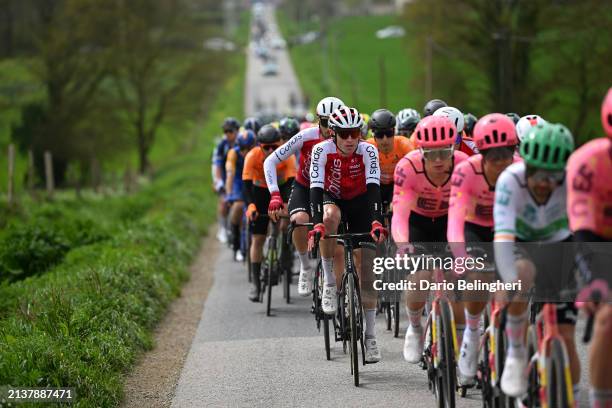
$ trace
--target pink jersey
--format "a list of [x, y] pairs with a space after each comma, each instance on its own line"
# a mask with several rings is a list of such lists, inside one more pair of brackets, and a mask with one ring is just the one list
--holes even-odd
[[[465, 242], [464, 231], [465, 221], [486, 227], [494, 227], [493, 212], [495, 185], [490, 185], [484, 175], [482, 160], [482, 155], [478, 154], [470, 157], [455, 167], [451, 181], [451, 191], [448, 215], [448, 228], [447, 237], [449, 242]], [[514, 162], [521, 161], [520, 156], [514, 156]]]
[[609, 177], [612, 172], [612, 140], [605, 138], [599, 138], [589, 142], [573, 153], [569, 160], [567, 168], [568, 196], [567, 203], [570, 228], [572, 231], [587, 230], [607, 240], [612, 240], [612, 184]]
[[[423, 216], [434, 218], [448, 214], [449, 200], [451, 187], [450, 176], [442, 186], [436, 186], [431, 183], [424, 170], [424, 160], [420, 150], [414, 150], [402, 158], [396, 166], [394, 178], [395, 183], [393, 201], [392, 235], [395, 242], [409, 242], [409, 220], [411, 211]], [[464, 152], [454, 151], [453, 168], [468, 158]]]

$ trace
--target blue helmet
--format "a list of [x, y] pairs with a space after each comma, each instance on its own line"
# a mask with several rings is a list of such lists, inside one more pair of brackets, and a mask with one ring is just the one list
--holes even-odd
[[239, 135], [237, 139], [237, 144], [240, 149], [250, 148], [254, 146], [255, 144], [256, 139], [255, 134], [252, 130], [246, 130]]
[[244, 126], [245, 129], [251, 130], [256, 134], [258, 133], [261, 127], [261, 123], [260, 122], [257, 118], [253, 117], [248, 117], [250, 118], [245, 119]]

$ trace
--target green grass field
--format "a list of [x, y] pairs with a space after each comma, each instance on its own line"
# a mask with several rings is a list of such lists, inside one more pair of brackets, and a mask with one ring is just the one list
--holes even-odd
[[[413, 90], [412, 81], [413, 70], [411, 66], [409, 54], [409, 38], [376, 39], [376, 31], [390, 25], [399, 24], [397, 16], [356, 16], [342, 18], [332, 21], [326, 49], [325, 42], [316, 41], [310, 44], [290, 47], [291, 58], [303, 91], [310, 99], [312, 106], [322, 97], [332, 95], [340, 97], [347, 103], [368, 114], [379, 108], [384, 107], [396, 112], [404, 107], [422, 107], [422, 90]], [[299, 33], [315, 27], [311, 24], [299, 27], [280, 14], [277, 19], [284, 37], [288, 39]], [[381, 59], [384, 60], [384, 72], [381, 68]]]

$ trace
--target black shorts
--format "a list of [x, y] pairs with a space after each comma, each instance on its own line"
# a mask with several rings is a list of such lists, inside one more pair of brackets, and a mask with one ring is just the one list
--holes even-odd
[[[267, 215], [269, 202], [271, 197], [267, 188], [252, 186], [252, 197], [257, 209], [257, 213], [260, 215]], [[251, 233], [256, 234], [265, 235], [267, 232], [267, 228], [269, 221], [268, 216], [258, 217], [255, 221], [251, 223]], [[279, 189], [284, 202], [286, 201], [289, 194], [289, 183], [285, 183], [284, 185], [279, 186]]]
[[350, 233], [369, 233], [371, 229], [372, 219], [369, 209], [369, 204], [367, 194], [360, 195], [350, 200], [342, 200], [333, 198], [326, 192], [323, 193], [323, 204], [334, 204], [341, 210], [343, 224], [346, 223], [347, 228], [343, 232]]
[[310, 214], [310, 188], [305, 186], [301, 184], [294, 180], [288, 203], [288, 210], [290, 216], [298, 212], [305, 212]]
[[381, 196], [381, 200], [383, 207], [384, 208], [388, 208], [388, 207], [391, 203], [393, 199], [393, 194], [394, 184], [381, 184], [380, 186]]
[[[411, 211], [409, 219], [409, 239], [410, 243], [422, 245], [428, 255], [435, 254], [439, 254], [448, 252], [447, 245], [447, 233], [448, 215], [433, 218], [421, 215]], [[434, 246], [430, 243], [442, 243]]]
[[488, 227], [468, 222], [465, 222], [464, 229], [465, 242], [493, 242], [494, 235], [494, 231], [493, 227]]

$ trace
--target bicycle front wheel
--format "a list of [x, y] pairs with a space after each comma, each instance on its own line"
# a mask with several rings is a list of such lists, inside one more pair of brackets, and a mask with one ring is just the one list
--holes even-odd
[[349, 302], [349, 335], [350, 339], [349, 343], [351, 364], [352, 373], [354, 378], [354, 385], [359, 387], [359, 357], [358, 359], [359, 350], [357, 346], [359, 337], [357, 332], [358, 322], [357, 323], [358, 315], [358, 311], [357, 309], [359, 306], [356, 301], [355, 285], [354, 278], [350, 273], [346, 278], [347, 285], [346, 292]]
[[571, 377], [569, 369], [569, 363], [566, 350], [564, 345], [560, 339], [556, 338], [550, 342], [550, 352], [546, 359], [547, 377], [549, 380], [546, 391], [548, 406], [553, 407], [565, 408], [573, 407], [573, 394]]
[[452, 313], [448, 301], [441, 299], [439, 303], [441, 323], [440, 328], [440, 332], [438, 340], [441, 355], [440, 364], [438, 368], [441, 372], [443, 390], [444, 404], [446, 408], [455, 408], [456, 380], [456, 371], [455, 352], [453, 344], [453, 334]]

